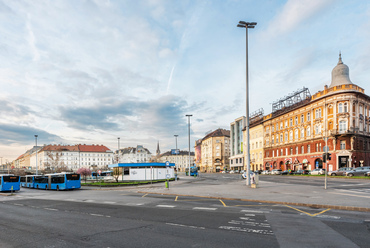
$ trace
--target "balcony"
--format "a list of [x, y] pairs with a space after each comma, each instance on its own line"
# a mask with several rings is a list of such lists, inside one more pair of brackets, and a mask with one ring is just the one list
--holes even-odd
[[354, 127], [351, 128], [347, 130], [340, 130], [336, 129], [330, 130], [330, 135], [334, 135], [332, 136], [339, 135], [345, 135], [358, 134], [359, 132], [359, 128], [352, 128]]

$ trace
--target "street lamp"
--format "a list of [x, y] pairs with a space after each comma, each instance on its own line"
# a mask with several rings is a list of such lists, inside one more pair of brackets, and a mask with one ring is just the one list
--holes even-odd
[[189, 163], [188, 174], [190, 177], [190, 117], [192, 117], [192, 115], [186, 115], [187, 118], [188, 116], [188, 138], [189, 150], [189, 154], [188, 152], [189, 156], [189, 161], [188, 161]]
[[120, 142], [120, 137], [116, 138], [118, 139], [118, 144], [117, 157], [117, 163], [119, 163], [119, 156]]
[[246, 184], [250, 186], [250, 158], [249, 129], [249, 100], [248, 93], [249, 95], [248, 76], [248, 28], [254, 28], [257, 23], [255, 22], [251, 22], [239, 21], [239, 23], [237, 27], [245, 28], [246, 30], [246, 143], [246, 150], [247, 154], [246, 158], [247, 158], [246, 164], [247, 166], [247, 177]]
[[38, 171], [37, 156], [37, 139], [38, 135], [33, 135], [35, 136], [35, 140], [36, 146], [35, 145], [36, 149], [36, 175], [38, 175]]
[[[178, 156], [177, 151], [177, 139], [178, 135], [174, 135], [176, 144], [175, 156], [176, 160], [176, 175], [178, 172], [178, 167], [177, 154]], [[175, 178], [177, 182], [177, 175]]]

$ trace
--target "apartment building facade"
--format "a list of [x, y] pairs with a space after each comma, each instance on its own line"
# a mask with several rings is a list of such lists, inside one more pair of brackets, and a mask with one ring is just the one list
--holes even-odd
[[331, 159], [328, 163], [328, 170], [333, 170], [344, 167], [370, 166], [370, 124], [369, 120], [370, 102], [370, 97], [365, 94], [362, 88], [352, 83], [349, 77], [349, 67], [342, 62], [340, 55], [338, 63], [332, 71], [332, 78], [330, 86], [325, 86], [323, 90], [311, 96], [304, 90], [297, 92], [291, 96], [301, 100], [291, 105], [285, 104], [293, 99], [286, 99], [278, 103], [282, 106], [263, 118], [264, 136], [264, 169], [305, 169], [326, 168], [321, 157], [325, 150], [331, 153]]

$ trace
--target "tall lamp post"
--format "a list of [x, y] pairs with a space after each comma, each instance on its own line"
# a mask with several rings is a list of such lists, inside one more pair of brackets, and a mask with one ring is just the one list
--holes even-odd
[[192, 117], [192, 115], [186, 115], [187, 118], [188, 116], [188, 138], [189, 150], [189, 154], [188, 152], [189, 156], [189, 162], [188, 160], [189, 164], [188, 170], [188, 174], [190, 177], [190, 117]]
[[177, 139], [178, 135], [174, 135], [175, 139], [176, 147], [175, 154], [176, 162], [175, 166], [176, 164], [176, 173], [175, 180], [177, 181], [178, 166], [177, 155], [178, 155], [177, 152]]
[[117, 165], [119, 162], [119, 157], [120, 143], [120, 137], [116, 138], [118, 139], [118, 144], [117, 157]]
[[247, 169], [247, 177], [246, 184], [250, 186], [250, 148], [249, 139], [250, 141], [249, 134], [249, 95], [248, 74], [248, 30], [249, 28], [253, 28], [258, 24], [255, 22], [251, 22], [239, 21], [239, 23], [236, 27], [245, 28], [246, 30], [246, 143], [245, 141], [247, 156], [246, 155], [247, 161], [246, 160]]
[[36, 146], [35, 145], [36, 149], [36, 175], [38, 175], [38, 171], [37, 156], [37, 139], [38, 135], [33, 135], [35, 136], [35, 140]]

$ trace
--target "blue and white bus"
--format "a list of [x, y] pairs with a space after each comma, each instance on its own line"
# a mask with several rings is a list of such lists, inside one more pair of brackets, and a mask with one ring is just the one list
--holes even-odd
[[15, 176], [12, 174], [2, 174], [4, 175], [0, 175], [0, 191], [19, 191], [20, 189], [20, 176]]
[[49, 174], [41, 176], [35, 176], [34, 179], [34, 188], [39, 189], [43, 189], [48, 190], [46, 189], [57, 190], [64, 190], [77, 189], [81, 188], [81, 183], [80, 174], [72, 173], [56, 173], [54, 174]]
[[113, 179], [113, 171], [102, 171], [100, 175], [99, 176], [98, 172], [92, 172], [91, 177], [92, 175], [92, 179], [103, 179], [101, 180], [108, 179]]
[[34, 186], [35, 182], [35, 177], [42, 176], [40, 175], [25, 175], [27, 176], [22, 176], [20, 180], [21, 184], [21, 187], [32, 188], [36, 187]]

